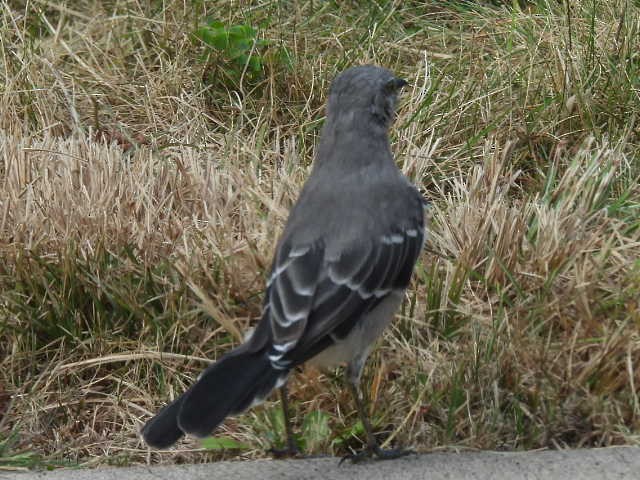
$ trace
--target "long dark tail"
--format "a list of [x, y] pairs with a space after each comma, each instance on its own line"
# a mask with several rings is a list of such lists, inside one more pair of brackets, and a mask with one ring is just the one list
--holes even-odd
[[196, 383], [180, 397], [165, 407], [144, 426], [141, 433], [147, 444], [156, 448], [166, 448], [172, 445], [185, 433], [201, 437], [207, 436], [229, 415], [239, 413], [262, 400], [282, 381], [286, 379], [288, 371], [273, 368], [265, 352], [252, 353], [236, 350], [223, 357], [204, 371]]
[[164, 407], [151, 419], [142, 428], [141, 433], [146, 443], [153, 448], [162, 449], [168, 448], [180, 439], [185, 434], [179, 427], [177, 421], [178, 415], [184, 395]]

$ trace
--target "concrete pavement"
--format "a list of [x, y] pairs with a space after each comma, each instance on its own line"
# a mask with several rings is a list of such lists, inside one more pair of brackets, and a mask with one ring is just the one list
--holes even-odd
[[124, 468], [110, 468], [87, 470], [59, 470], [51, 472], [0, 473], [1, 480], [199, 480], [317, 480], [321, 479], [342, 480], [415, 480], [419, 479], [438, 480], [467, 479], [471, 480], [498, 479], [521, 480], [601, 480], [640, 479], [640, 448], [632, 447], [611, 447], [613, 448], [509, 453], [489, 452], [438, 453], [414, 455], [392, 461], [373, 461], [355, 465], [346, 462], [340, 466], [338, 459], [332, 457], [297, 460], [230, 461], [193, 465], [151, 466]]

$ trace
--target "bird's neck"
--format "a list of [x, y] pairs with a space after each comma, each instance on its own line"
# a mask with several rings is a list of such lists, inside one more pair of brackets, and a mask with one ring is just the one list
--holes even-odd
[[382, 166], [394, 161], [389, 144], [388, 127], [368, 112], [351, 112], [328, 119], [323, 128], [316, 158], [316, 165], [336, 166], [343, 171], [360, 168], [364, 166]]

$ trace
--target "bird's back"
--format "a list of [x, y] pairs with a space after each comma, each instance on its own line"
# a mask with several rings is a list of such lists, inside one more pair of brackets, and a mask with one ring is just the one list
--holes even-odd
[[[364, 238], [371, 238], [388, 233], [390, 229], [407, 228], [417, 222], [422, 225], [423, 208], [421, 195], [393, 163], [389, 165], [368, 165], [339, 176], [333, 176], [334, 181], [330, 182], [319, 180], [315, 176], [306, 184], [298, 200], [292, 209], [280, 242], [288, 242], [294, 244], [306, 244], [322, 240], [325, 244], [329, 255], [334, 245], [338, 248], [347, 244], [360, 242]], [[314, 218], [308, 218], [308, 211], [314, 212]]]

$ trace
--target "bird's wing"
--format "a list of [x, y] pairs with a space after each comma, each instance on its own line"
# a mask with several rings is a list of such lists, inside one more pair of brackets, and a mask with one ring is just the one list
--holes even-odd
[[376, 237], [358, 239], [348, 243], [337, 250], [327, 248], [327, 239], [304, 245], [292, 245], [285, 241], [278, 249], [267, 290], [264, 315], [271, 325], [272, 340], [269, 355], [273, 367], [286, 369], [301, 363], [316, 355], [336, 340], [346, 336], [362, 314], [371, 310], [392, 291], [405, 288], [409, 283], [412, 271], [422, 248], [424, 232], [421, 213], [413, 218], [403, 218], [401, 222], [391, 225]]

